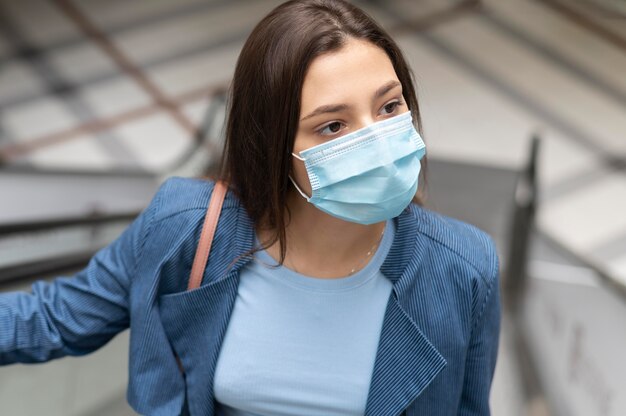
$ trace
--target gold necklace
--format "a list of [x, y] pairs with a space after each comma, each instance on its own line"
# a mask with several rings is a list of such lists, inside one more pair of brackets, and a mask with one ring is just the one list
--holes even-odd
[[385, 228], [384, 227], [382, 232], [380, 236], [375, 244], [370, 248], [365, 257], [359, 262], [355, 268], [352, 268], [348, 276], [352, 275], [363, 267], [363, 263], [367, 263], [370, 257], [375, 251], [376, 247], [380, 244], [384, 235]]
[[[382, 239], [384, 235], [385, 227], [383, 227], [383, 229], [380, 235], [380, 236], [374, 245], [370, 248], [366, 254], [366, 256], [353, 268], [351, 270], [347, 276], [353, 275], [356, 272], [361, 269], [364, 262], [366, 262], [375, 251], [375, 250], [382, 240]], [[293, 263], [289, 267], [293, 270], [299, 273], [300, 273]]]

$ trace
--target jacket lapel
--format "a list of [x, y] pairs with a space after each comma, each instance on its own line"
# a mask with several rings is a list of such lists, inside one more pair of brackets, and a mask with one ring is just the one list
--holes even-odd
[[391, 280], [394, 286], [386, 308], [365, 412], [365, 416], [384, 415], [399, 415], [414, 401], [444, 368], [447, 364], [444, 358], [412, 319], [400, 305], [410, 280], [416, 278], [416, 271], [423, 255], [423, 248], [418, 242], [418, 231], [415, 215], [419, 215], [419, 208], [411, 206], [396, 218], [396, 235], [389, 253], [381, 269], [382, 273]]
[[383, 324], [365, 412], [365, 416], [384, 415], [398, 415], [417, 398], [420, 394], [446, 365], [446, 361], [400, 306], [393, 292], [388, 302]]
[[191, 291], [161, 297], [160, 301], [162, 322], [174, 350], [179, 357], [185, 372], [188, 405], [191, 414], [213, 415], [213, 392], [212, 383], [221, 343], [226, 330], [230, 314], [236, 297], [238, 280], [236, 272], [231, 272], [228, 276], [218, 281], [209, 283]]

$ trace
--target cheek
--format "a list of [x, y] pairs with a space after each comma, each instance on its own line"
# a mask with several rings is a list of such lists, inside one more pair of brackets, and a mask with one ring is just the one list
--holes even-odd
[[311, 195], [311, 187], [307, 172], [303, 161], [293, 158], [292, 166], [293, 178], [296, 182], [303, 192], [309, 196]]

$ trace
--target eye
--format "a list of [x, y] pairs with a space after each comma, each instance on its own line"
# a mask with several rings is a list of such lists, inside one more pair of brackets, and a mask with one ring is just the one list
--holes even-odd
[[343, 125], [343, 123], [336, 121], [331, 123], [330, 123], [324, 127], [319, 130], [318, 131], [319, 134], [324, 135], [331, 135], [335, 134], [340, 131]]
[[392, 114], [396, 111], [399, 106], [403, 105], [403, 103], [402, 102], [397, 100], [398, 101], [393, 101], [388, 103], [383, 106], [381, 110], [381, 114], [386, 115]]

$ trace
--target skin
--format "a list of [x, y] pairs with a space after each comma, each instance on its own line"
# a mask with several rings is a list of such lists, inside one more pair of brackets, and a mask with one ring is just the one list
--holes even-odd
[[[390, 60], [382, 49], [366, 41], [349, 38], [344, 46], [337, 51], [322, 55], [313, 60], [305, 77], [302, 90], [300, 121], [294, 144], [293, 153], [297, 154], [301, 151], [339, 137], [374, 123], [409, 111], [405, 103], [400, 83]], [[301, 196], [293, 187], [286, 201], [292, 214], [287, 230], [287, 250], [284, 266], [308, 276], [319, 278], [338, 278], [348, 276], [353, 268], [361, 269], [369, 260], [366, 253], [379, 241], [385, 222], [368, 225], [363, 225], [342, 220], [320, 211]], [[305, 194], [311, 196], [311, 187], [303, 162], [292, 157], [292, 177]], [[277, 243], [266, 250], [275, 259], [279, 258], [279, 247]]]

